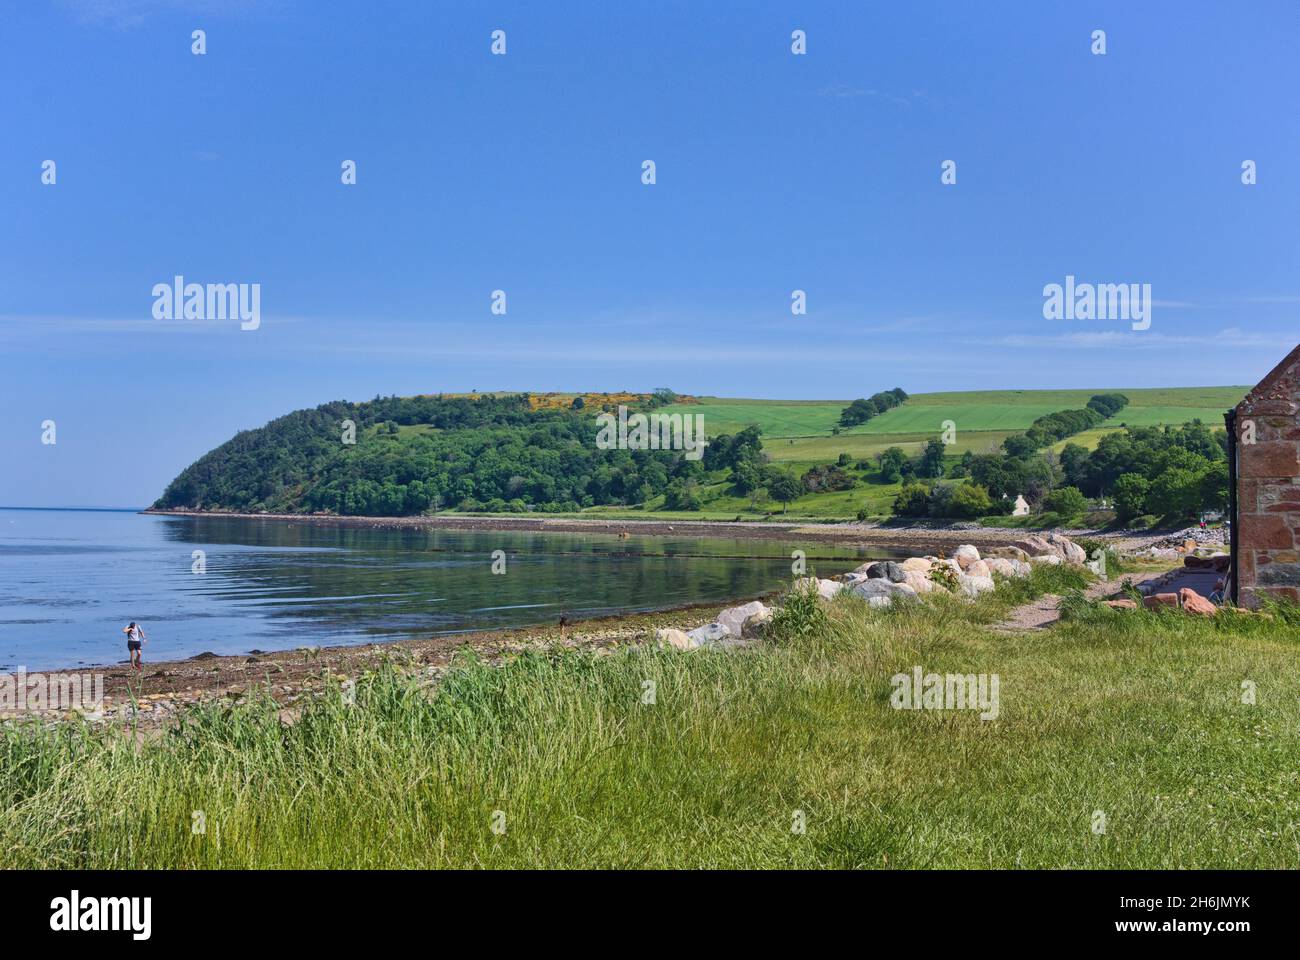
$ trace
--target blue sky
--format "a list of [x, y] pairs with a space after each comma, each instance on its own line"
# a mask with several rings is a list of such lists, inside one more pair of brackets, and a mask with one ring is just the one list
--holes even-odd
[[[1294, 3], [674, 3], [343, 3], [300, 0], [55, 0], [7, 5], [0, 37], [0, 219], [1, 504], [147, 505], [182, 467], [238, 430], [329, 399], [466, 390], [652, 389], [739, 396], [847, 399], [897, 385], [909, 390], [1253, 384], [1300, 338], [1300, 168], [1295, 106], [1300, 10]], [[1137, 333], [1124, 321], [1044, 321], [1042, 287], [1071, 275], [1095, 282], [1150, 282], [1155, 302], [1151, 329]], [[152, 286], [179, 273], [191, 281], [261, 283], [263, 324], [152, 319]], [[807, 290], [808, 316], [790, 315], [791, 290]], [[806, 30], [808, 54], [791, 55], [791, 30]], [[492, 30], [506, 30], [507, 55], [490, 55]], [[507, 291], [508, 314], [491, 315], [492, 290]], [[940, 184], [940, 163], [957, 161], [957, 185]], [[44, 419], [56, 420], [58, 445], [39, 443]], [[1259, 184], [1241, 185], [1244, 159], [1257, 161]], [[358, 184], [340, 184], [340, 164], [357, 161]], [[191, 54], [193, 29], [207, 30], [207, 55]], [[41, 162], [57, 161], [57, 185], [41, 185]], [[1107, 55], [1090, 53], [1092, 30], [1106, 30]], [[656, 161], [657, 184], [640, 183], [644, 159]]]

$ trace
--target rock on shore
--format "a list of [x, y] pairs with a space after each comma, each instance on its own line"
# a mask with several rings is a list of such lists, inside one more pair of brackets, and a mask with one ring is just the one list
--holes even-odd
[[[918, 602], [920, 595], [942, 589], [970, 599], [996, 589], [995, 577], [1020, 578], [1028, 576], [1034, 564], [1084, 566], [1087, 552], [1063, 535], [1052, 533], [1045, 538], [1032, 535], [1013, 545], [992, 548], [984, 558], [976, 546], [969, 544], [958, 545], [950, 559], [932, 556], [868, 562], [837, 579], [802, 577], [794, 582], [791, 591], [814, 594], [820, 601], [829, 601], [844, 593], [879, 609], [897, 602]], [[688, 631], [667, 628], [657, 631], [656, 638], [661, 643], [677, 649], [736, 646], [760, 636], [777, 611], [757, 600], [721, 611], [714, 622]]]
[[720, 611], [715, 621], [687, 631], [673, 628], [661, 628], [656, 631], [656, 641], [674, 648], [689, 650], [707, 646], [720, 647], [738, 645], [760, 634], [773, 615], [773, 609], [757, 600]]

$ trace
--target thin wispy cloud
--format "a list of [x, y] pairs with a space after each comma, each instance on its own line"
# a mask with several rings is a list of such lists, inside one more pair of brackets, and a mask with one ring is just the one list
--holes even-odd
[[1193, 300], [1185, 299], [1152, 299], [1152, 306], [1170, 309], [1236, 309], [1250, 305], [1300, 304], [1300, 296], [1288, 295], [1280, 296], [1237, 296], [1198, 298]]
[[913, 90], [907, 93], [900, 93], [855, 86], [844, 82], [837, 82], [818, 90], [818, 96], [831, 99], [867, 99], [881, 101], [909, 109], [915, 105], [934, 103], [933, 99], [924, 90]]
[[1236, 328], [1230, 328], [1214, 334], [1191, 335], [1117, 331], [1084, 331], [1053, 334], [1015, 334], [999, 338], [994, 342], [1007, 347], [1065, 347], [1089, 349], [1157, 349], [1177, 345], [1190, 345], [1216, 349], [1233, 348], [1255, 349], [1260, 348], [1293, 348], [1297, 336], [1272, 333], [1248, 333]]
[[[81, 334], [126, 335], [221, 334], [232, 331], [240, 334], [239, 319], [183, 319], [161, 320], [147, 316], [136, 318], [73, 316], [63, 315], [11, 315], [0, 315], [0, 338], [13, 341], [21, 338], [42, 339], [52, 335]], [[263, 326], [310, 322], [312, 318], [296, 316], [264, 314], [260, 319]]]

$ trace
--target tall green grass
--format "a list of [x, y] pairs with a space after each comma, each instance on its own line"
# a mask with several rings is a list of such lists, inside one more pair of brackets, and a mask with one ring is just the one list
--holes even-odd
[[[1300, 631], [1284, 620], [1226, 616], [1210, 621], [1142, 611], [1126, 615], [1078, 600], [1068, 621], [1052, 630], [1010, 637], [989, 630], [1015, 602], [1084, 585], [1078, 572], [1046, 567], [971, 604], [947, 597], [877, 611], [850, 597], [832, 602], [817, 630], [783, 629], [782, 642], [734, 652], [657, 650], [648, 644], [607, 653], [530, 651], [497, 668], [463, 657], [436, 688], [392, 665], [360, 679], [353, 704], [335, 687], [286, 727], [271, 703], [199, 708], [165, 736], [142, 737], [125, 730], [10, 728], [0, 734], [0, 844], [9, 866], [113, 868], [322, 867], [1282, 867], [1296, 863], [1300, 804], [1300, 678], [1294, 668]], [[891, 677], [916, 665], [933, 672], [999, 673], [1002, 714], [990, 723], [971, 712], [898, 711], [890, 708]], [[1256, 704], [1242, 704], [1242, 680], [1257, 684]], [[1106, 833], [1092, 832], [1097, 810], [1106, 813]], [[798, 810], [807, 832], [792, 830]]]

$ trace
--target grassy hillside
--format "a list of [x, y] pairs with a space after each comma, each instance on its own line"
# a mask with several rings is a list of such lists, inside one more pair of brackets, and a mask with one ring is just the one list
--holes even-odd
[[[855, 458], [870, 457], [893, 445], [914, 454], [941, 431], [944, 420], [956, 424], [957, 442], [950, 451], [993, 452], [1009, 434], [1027, 429], [1035, 418], [1060, 410], [1082, 408], [1093, 394], [1106, 391], [1099, 388], [1087, 390], [1026, 390], [947, 392], [911, 395], [905, 404], [878, 416], [867, 423], [832, 433], [848, 400], [792, 401], [700, 397], [693, 403], [664, 408], [669, 412], [703, 413], [708, 434], [733, 433], [754, 423], [761, 426], [765, 450], [776, 460], [798, 466], [832, 460], [842, 451]], [[1177, 425], [1199, 419], [1214, 427], [1221, 427], [1223, 412], [1241, 400], [1249, 386], [1138, 389], [1114, 388], [1128, 396], [1130, 403], [1108, 426], [1067, 440], [1094, 448], [1100, 436], [1125, 424], [1135, 426]]]
[[[596, 414], [626, 401], [645, 410], [668, 398], [634, 394], [578, 394], [391, 397], [360, 403], [340, 401], [288, 414], [256, 430], [244, 431], [192, 464], [171, 483], [155, 506], [162, 508], [409, 516], [451, 510], [498, 513], [525, 512], [707, 518], [760, 517], [780, 510], [792, 518], [835, 519], [889, 516], [899, 488], [897, 473], [883, 474], [874, 458], [892, 446], [914, 457], [952, 421], [957, 439], [944, 450], [946, 470], [964, 453], [987, 454], [1046, 415], [1084, 407], [1097, 390], [987, 392], [918, 394], [856, 426], [841, 428], [838, 421], [848, 401], [793, 401], [687, 397], [661, 411], [702, 416], [707, 437], [735, 436], [753, 424], [761, 429], [762, 454], [781, 470], [766, 468], [763, 483], [741, 485], [733, 472], [738, 462], [719, 441], [694, 461], [675, 450], [598, 449]], [[1128, 425], [1180, 424], [1197, 419], [1220, 427], [1222, 411], [1239, 400], [1246, 387], [1124, 390], [1130, 402], [1110, 418], [1065, 440], [1093, 448], [1105, 434]], [[804, 492], [786, 506], [758, 491], [821, 467], [815, 478], [846, 455], [839, 477], [848, 474], [852, 488]]]

